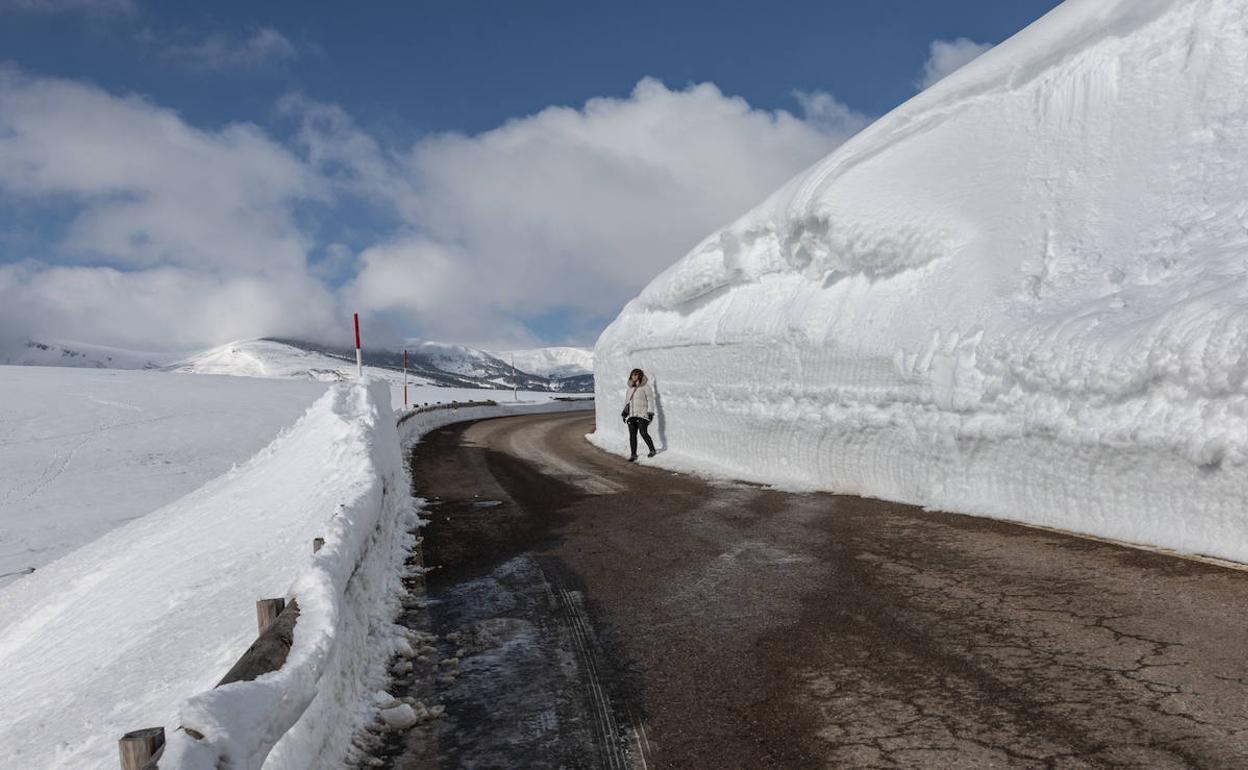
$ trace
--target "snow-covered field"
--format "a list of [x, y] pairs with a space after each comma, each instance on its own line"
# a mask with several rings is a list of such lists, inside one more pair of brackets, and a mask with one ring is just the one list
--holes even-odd
[[1248, 170], [1248, 5], [1240, 0], [1070, 0], [1026, 30], [881, 119], [732, 225], [712, 235], [650, 284], [603, 334], [595, 350], [600, 444], [619, 450], [625, 437], [617, 415], [629, 367], [644, 366], [657, 383], [667, 464], [778, 484], [875, 496], [1248, 561]]
[[286, 382], [214, 377], [186, 377], [147, 371], [0, 366], [0, 577], [0, 588], [17, 579], [10, 573], [39, 568], [124, 523], [143, 516], [184, 495], [252, 456], [301, 415], [326, 387], [312, 382]]

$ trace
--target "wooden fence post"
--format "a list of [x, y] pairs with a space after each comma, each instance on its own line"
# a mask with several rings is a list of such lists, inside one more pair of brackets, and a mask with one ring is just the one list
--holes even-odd
[[325, 542], [324, 538], [318, 537], [313, 539], [313, 551], [314, 553], [318, 552], [323, 546]]
[[262, 634], [274, 623], [285, 607], [285, 598], [275, 598], [273, 599], [263, 599], [256, 602], [256, 606], [257, 622], [259, 634]]
[[142, 770], [156, 755], [163, 747], [165, 743], [165, 734], [163, 726], [133, 731], [125, 734], [119, 741], [120, 765], [123, 770]]

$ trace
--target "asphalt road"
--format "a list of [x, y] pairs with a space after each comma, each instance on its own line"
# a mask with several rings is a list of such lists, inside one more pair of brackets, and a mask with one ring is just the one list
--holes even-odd
[[433, 501], [424, 546], [429, 603], [410, 616], [436, 639], [437, 657], [452, 656], [413, 677], [410, 693], [447, 706], [447, 718], [426, 724], [389, 748], [390, 767], [640, 767], [689, 768], [829, 767], [1244, 768], [1248, 757], [1248, 572], [1004, 523], [852, 497], [785, 493], [746, 485], [711, 482], [626, 462], [586, 443], [593, 416], [567, 413], [492, 420], [442, 429], [418, 445], [412, 463], [416, 493]]

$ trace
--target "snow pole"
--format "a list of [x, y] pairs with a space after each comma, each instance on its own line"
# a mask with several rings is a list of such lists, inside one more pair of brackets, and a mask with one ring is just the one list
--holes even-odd
[[511, 362], [513, 373], [513, 400], [518, 402], [518, 378], [514, 358], [514, 352], [511, 357]]
[[359, 314], [355, 312], [354, 317], [355, 348], [357, 367], [357, 378], [362, 379], [362, 358], [359, 321]]
[[403, 385], [404, 407], [408, 407], [408, 389], [407, 366], [407, 352], [404, 348], [403, 353]]

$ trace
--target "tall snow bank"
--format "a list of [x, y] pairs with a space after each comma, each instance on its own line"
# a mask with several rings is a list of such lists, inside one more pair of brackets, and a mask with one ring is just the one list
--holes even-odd
[[645, 366], [657, 381], [668, 462], [765, 482], [862, 494], [1024, 521], [1248, 561], [1248, 141], [1248, 4], [1241, 0], [1070, 0], [1024, 31], [877, 122], [658, 276], [603, 334], [595, 352], [600, 444], [619, 450], [626, 438], [618, 415], [628, 368]]
[[[333, 388], [271, 454], [286, 460], [285, 467], [257, 471], [253, 492], [270, 516], [301, 522], [299, 528], [277, 527], [265, 537], [267, 547], [254, 549], [251, 558], [263, 562], [277, 557], [269, 549], [278, 547], [289, 565], [297, 565], [285, 595], [299, 601], [300, 613], [288, 658], [280, 670], [253, 680], [211, 689], [189, 699], [180, 710], [180, 724], [205, 736], [198, 741], [182, 731], [173, 734], [161, 768], [309, 768], [334, 766], [342, 762], [353, 732], [373, 716], [365, 697], [385, 681], [385, 664], [402, 637], [392, 621], [399, 607], [401, 566], [412, 543], [408, 531], [416, 522], [387, 383], [373, 382]], [[316, 535], [325, 537], [324, 548], [312, 555], [311, 542]], [[234, 598], [250, 595], [238, 586]], [[227, 667], [211, 667], [218, 677]], [[245, 646], [230, 651], [235, 659]]]

